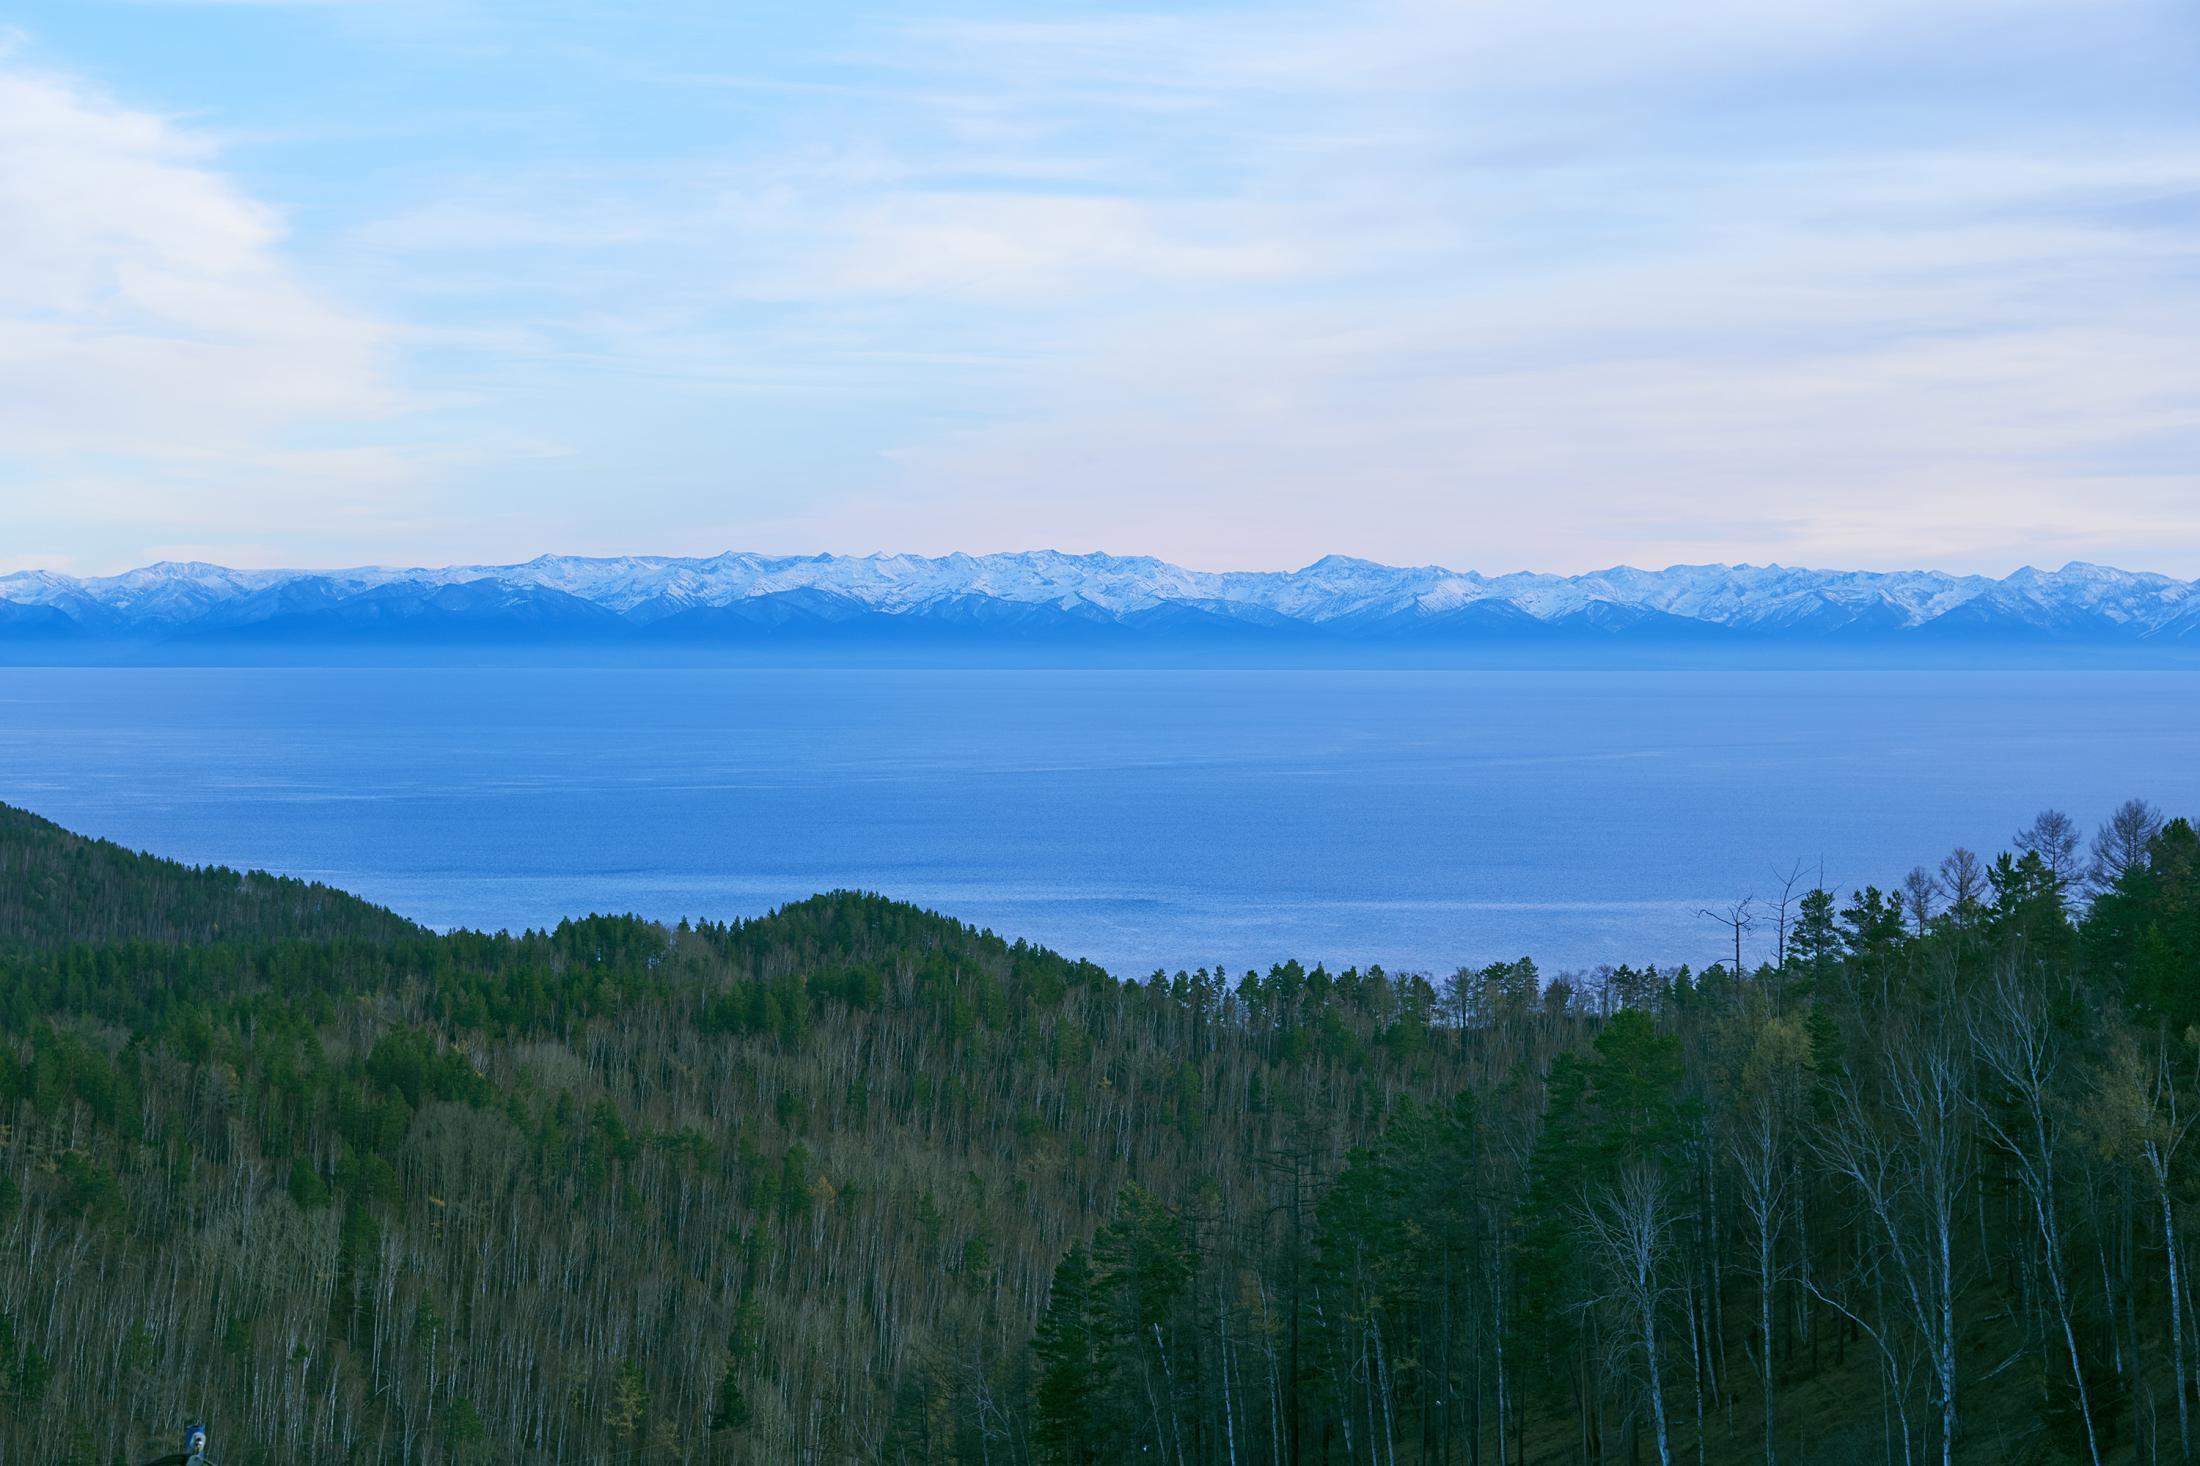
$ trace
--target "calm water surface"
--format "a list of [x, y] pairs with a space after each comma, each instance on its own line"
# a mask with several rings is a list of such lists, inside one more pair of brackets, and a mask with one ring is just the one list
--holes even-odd
[[1710, 960], [1730, 938], [1695, 912], [1778, 887], [1773, 872], [1801, 860], [1833, 883], [1890, 882], [1960, 842], [1991, 852], [2040, 805], [2059, 804], [2089, 826], [2132, 793], [2182, 812], [2200, 812], [2200, 675], [2184, 673], [1048, 671], [0, 669], [0, 796], [79, 829], [193, 861], [260, 867], [334, 882], [437, 926], [520, 927], [599, 909], [730, 918], [832, 887], [872, 888], [1130, 971], [1225, 962], [1234, 969], [1291, 956], [1433, 970], [1531, 952], [1549, 970], [1625, 960]]

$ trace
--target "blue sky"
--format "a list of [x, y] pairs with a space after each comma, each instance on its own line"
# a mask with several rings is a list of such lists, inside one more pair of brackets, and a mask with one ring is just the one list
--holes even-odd
[[1114, 549], [1215, 568], [1292, 566], [1332, 551], [1493, 571], [1729, 560], [1997, 571], [2079, 558], [2200, 575], [2200, 10], [2165, 0], [1676, 0], [1667, 6], [1394, 0], [1306, 5], [601, 4], [562, 0], [28, 0], [0, 36], [0, 564], [100, 572], [167, 556], [259, 565], [508, 560], [545, 552]]

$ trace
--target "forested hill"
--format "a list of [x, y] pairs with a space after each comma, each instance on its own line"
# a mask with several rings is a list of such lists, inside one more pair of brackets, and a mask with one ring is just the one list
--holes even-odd
[[2188, 1460], [2197, 1352], [2189, 1254], [2200, 1176], [2188, 1134], [2200, 1097], [2200, 837], [2134, 803], [2090, 844], [2048, 815], [1992, 862], [1963, 851], [1887, 886], [1760, 907], [1748, 971], [1627, 969], [1550, 981], [1525, 959], [1431, 980], [1373, 970], [1188, 971], [1134, 982], [880, 898], [839, 892], [731, 926], [593, 918], [521, 935], [432, 934], [330, 892], [134, 857], [10, 815], [0, 905], [0, 1460], [102, 1466], [165, 1454], [185, 1420], [208, 1419], [222, 1462], [486, 1462], [1305, 1463], [2120, 1462]]
[[94, 941], [142, 941], [168, 943], [255, 942], [343, 937], [392, 939], [416, 933], [416, 926], [388, 911], [321, 884], [216, 866], [196, 868], [128, 850], [112, 842], [80, 836], [22, 809], [0, 803], [0, 947], [21, 948]]

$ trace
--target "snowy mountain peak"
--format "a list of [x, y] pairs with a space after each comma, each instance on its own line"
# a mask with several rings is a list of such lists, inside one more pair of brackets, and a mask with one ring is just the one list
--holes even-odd
[[33, 569], [0, 576], [0, 604], [30, 609], [0, 620], [0, 636], [67, 635], [152, 642], [380, 634], [397, 625], [419, 636], [547, 634], [646, 638], [884, 634], [891, 625], [979, 638], [1114, 634], [1155, 638], [1227, 634], [1348, 645], [1371, 639], [1633, 639], [1683, 637], [1833, 645], [1903, 637], [1925, 642], [2125, 643], [2200, 648], [2200, 583], [2071, 560], [2055, 572], [2026, 567], [2000, 579], [1926, 571], [1862, 572], [1765, 565], [1680, 564], [1653, 571], [1624, 565], [1572, 576], [1516, 571], [1492, 576], [1431, 565], [1400, 567], [1335, 553], [1293, 571], [1200, 572], [1151, 557], [1037, 550], [997, 554], [772, 556], [731, 550], [710, 557], [541, 555], [519, 564], [325, 570], [239, 570], [198, 561], [162, 562], [111, 576], [79, 578]]

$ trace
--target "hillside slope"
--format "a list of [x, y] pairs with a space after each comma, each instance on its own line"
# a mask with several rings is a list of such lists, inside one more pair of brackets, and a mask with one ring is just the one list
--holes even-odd
[[53, 947], [75, 942], [134, 941], [163, 943], [258, 942], [346, 937], [392, 939], [417, 933], [416, 926], [388, 911], [321, 884], [223, 867], [196, 868], [128, 850], [112, 842], [79, 836], [24, 810], [0, 803], [0, 948]]
[[228, 1466], [314, 1461], [1075, 1463], [1765, 1461], [1937, 1460], [1984, 1463], [2173, 1460], [2199, 1354], [2185, 1286], [2200, 1176], [2183, 1136], [2200, 1102], [2191, 1038], [2200, 1016], [2200, 841], [2186, 823], [2135, 818], [2088, 906], [2059, 836], [1987, 867], [1951, 859], [1947, 896], [1803, 898], [1779, 963], [1751, 974], [1617, 969], [1583, 990], [1510, 962], [1442, 982], [1371, 971], [1187, 972], [1135, 982], [879, 897], [837, 892], [726, 927], [595, 917], [520, 936], [434, 935], [306, 887], [228, 907], [237, 878], [104, 849], [18, 815], [0, 869], [0, 911], [43, 913], [0, 952], [0, 1459], [95, 1465], [156, 1455], [186, 1419], [208, 1418]]

